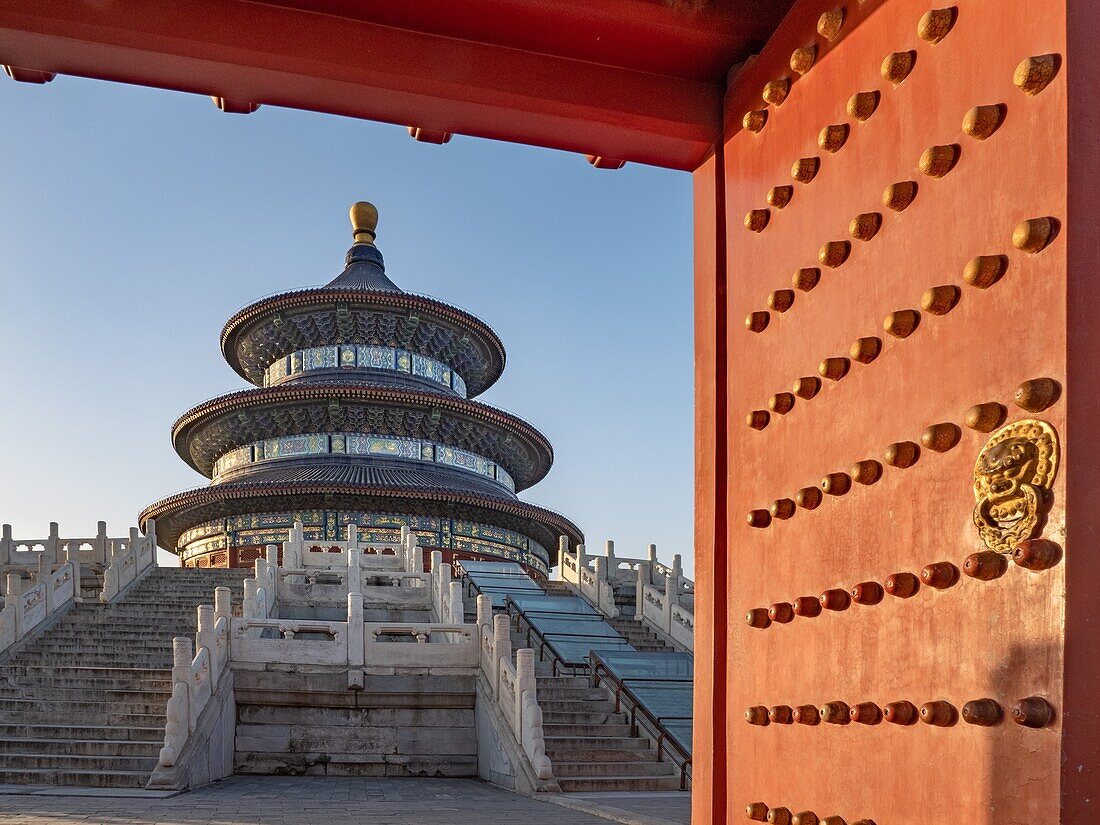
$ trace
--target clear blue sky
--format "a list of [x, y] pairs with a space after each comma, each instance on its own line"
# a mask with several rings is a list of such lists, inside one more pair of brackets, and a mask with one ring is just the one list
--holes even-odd
[[45, 87], [0, 82], [3, 153], [0, 157], [0, 398], [0, 520], [13, 524], [17, 538], [45, 536], [49, 520], [60, 521], [62, 535], [92, 535], [97, 519], [106, 519], [112, 536], [124, 533], [146, 503], [205, 482], [172, 451], [168, 428], [180, 413], [206, 398], [245, 386], [219, 355], [219, 330], [237, 308], [267, 294], [328, 281], [340, 270], [351, 239], [346, 210], [351, 201], [368, 198], [381, 208], [378, 239], [391, 278], [401, 287], [462, 306], [494, 326], [509, 354], [504, 377], [480, 399], [520, 414], [551, 438], [557, 457], [549, 476], [521, 497], [567, 514], [585, 531], [591, 552], [613, 537], [620, 555], [641, 555], [647, 543], [657, 542], [662, 558], [682, 551], [689, 566], [692, 545], [693, 387], [690, 180], [687, 174], [630, 165], [619, 171], [594, 170], [578, 155], [460, 137], [443, 147], [417, 144], [399, 127], [266, 107], [251, 116], [223, 115], [208, 98], [61, 77]]

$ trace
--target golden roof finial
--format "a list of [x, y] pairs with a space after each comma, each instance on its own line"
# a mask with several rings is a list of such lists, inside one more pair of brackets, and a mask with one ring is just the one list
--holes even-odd
[[379, 214], [377, 208], [369, 202], [361, 201], [352, 205], [349, 211], [350, 219], [353, 229], [355, 242], [373, 246], [376, 235], [376, 230]]

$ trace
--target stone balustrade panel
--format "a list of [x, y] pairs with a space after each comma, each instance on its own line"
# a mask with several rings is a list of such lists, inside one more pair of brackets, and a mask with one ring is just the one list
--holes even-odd
[[107, 556], [108, 564], [104, 572], [104, 584], [99, 598], [101, 602], [108, 603], [114, 600], [130, 585], [156, 566], [156, 544], [155, 521], [151, 519], [146, 523], [146, 535], [141, 535], [137, 528], [131, 528], [129, 539], [108, 539]]
[[[398, 623], [366, 622], [364, 628], [364, 667], [450, 668], [473, 670], [479, 666], [479, 633], [476, 625], [456, 623], [449, 624], [433, 623]], [[407, 642], [410, 637], [415, 639], [415, 643]]]
[[320, 665], [348, 666], [348, 622], [298, 621], [286, 618], [232, 618], [230, 629], [230, 655], [233, 663], [257, 664]]
[[69, 560], [98, 571], [104, 569], [111, 561], [113, 548], [127, 545], [128, 539], [107, 537], [106, 522], [100, 521], [97, 525], [97, 535], [89, 537], [60, 537], [57, 523], [51, 523], [49, 536], [45, 538], [13, 539], [11, 525], [4, 524], [0, 530], [0, 575], [15, 571], [32, 572], [38, 569], [44, 557], [49, 565], [57, 565]]

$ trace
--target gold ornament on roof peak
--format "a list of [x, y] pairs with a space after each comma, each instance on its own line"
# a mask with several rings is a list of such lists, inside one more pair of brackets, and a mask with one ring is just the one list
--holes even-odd
[[358, 201], [350, 207], [349, 215], [353, 230], [355, 243], [373, 245], [376, 235], [376, 229], [379, 216], [378, 209], [371, 203], [364, 201]]

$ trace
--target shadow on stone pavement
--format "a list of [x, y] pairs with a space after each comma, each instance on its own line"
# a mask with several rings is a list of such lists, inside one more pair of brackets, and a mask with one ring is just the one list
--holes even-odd
[[254, 777], [236, 776], [190, 792], [169, 797], [157, 796], [126, 797], [95, 795], [45, 795], [39, 787], [36, 793], [0, 795], [0, 822], [4, 825], [30, 825], [34, 823], [97, 825], [231, 825], [302, 825], [497, 825], [606, 825], [608, 819], [523, 797], [474, 779], [401, 778], [387, 779], [331, 777]]

